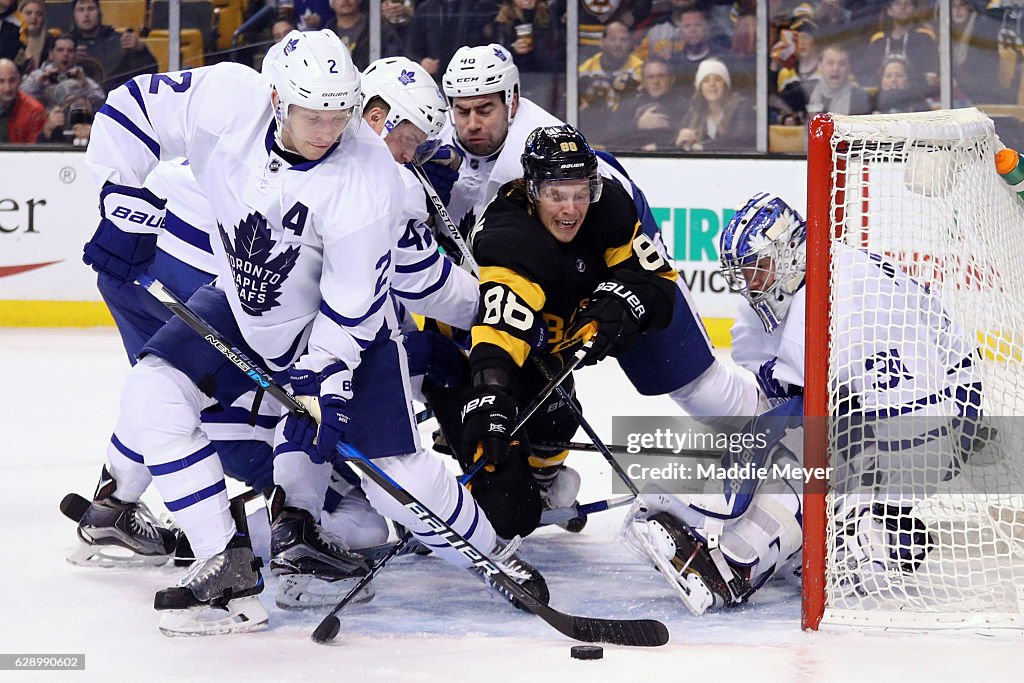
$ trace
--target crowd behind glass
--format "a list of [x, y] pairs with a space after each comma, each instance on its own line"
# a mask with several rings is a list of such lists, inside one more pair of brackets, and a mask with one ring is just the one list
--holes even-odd
[[[749, 153], [757, 150], [757, 127], [766, 125], [769, 151], [799, 153], [805, 148], [807, 119], [818, 111], [854, 114], [925, 111], [939, 108], [944, 77], [940, 52], [940, 5], [948, 6], [952, 106], [979, 106], [995, 118], [1005, 143], [1023, 142], [1024, 0], [770, 0], [760, 13], [752, 0], [580, 0], [575, 35], [569, 35], [565, 0], [381, 0], [380, 46], [372, 45], [367, 0], [226, 0], [182, 0], [182, 55], [185, 68], [230, 59], [257, 66], [264, 50], [290, 30], [333, 29], [363, 69], [373, 54], [409, 56], [439, 80], [454, 51], [461, 45], [499, 43], [511, 51], [521, 71], [523, 95], [562, 118], [573, 116], [594, 145], [616, 152], [701, 153]], [[134, 75], [167, 69], [167, 0], [0, 0], [0, 143], [86, 144], [92, 119], [108, 91]], [[566, 63], [570, 39], [576, 45], [577, 100], [567, 104]], [[758, 33], [767, 34], [766, 49], [758, 52]]]

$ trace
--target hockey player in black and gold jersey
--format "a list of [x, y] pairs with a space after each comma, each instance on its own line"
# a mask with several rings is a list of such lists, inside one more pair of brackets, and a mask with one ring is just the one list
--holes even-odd
[[593, 337], [594, 343], [585, 364], [626, 350], [647, 332], [667, 327], [673, 316], [677, 274], [643, 231], [633, 200], [621, 186], [598, 175], [596, 156], [582, 135], [569, 125], [538, 128], [528, 138], [522, 160], [526, 177], [504, 184], [487, 208], [473, 233], [473, 253], [480, 267], [480, 311], [472, 331], [471, 388], [462, 395], [462, 433], [460, 460], [465, 469], [482, 456], [490, 464], [473, 479], [472, 492], [499, 534], [507, 538], [532, 532], [538, 524], [543, 506], [556, 507], [572, 504], [579, 487], [578, 475], [561, 464], [567, 453], [533, 452], [528, 445], [527, 434], [538, 440], [568, 440], [578, 425], [557, 395], [552, 396], [511, 440], [509, 433], [518, 408], [528, 404], [547, 381], [530, 357], [534, 356], [557, 372], [562, 353]]

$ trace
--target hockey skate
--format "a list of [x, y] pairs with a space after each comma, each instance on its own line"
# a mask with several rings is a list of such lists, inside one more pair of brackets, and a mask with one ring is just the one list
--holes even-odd
[[116, 483], [104, 467], [93, 501], [89, 502], [76, 494], [68, 494], [60, 505], [64, 514], [78, 522], [77, 534], [81, 545], [65, 559], [72, 565], [95, 567], [159, 567], [167, 562], [175, 549], [175, 533], [161, 524], [142, 502], [127, 503], [115, 497]]
[[734, 606], [741, 603], [750, 592], [748, 582], [731, 568], [731, 581], [735, 582], [740, 598], [735, 598], [705, 545], [684, 523], [667, 513], [660, 512], [646, 519], [639, 518], [627, 519], [623, 535], [629, 547], [643, 556], [650, 558], [694, 616], [700, 616], [713, 607]]
[[[280, 578], [276, 599], [277, 607], [291, 610], [333, 606], [362, 577], [368, 573], [369, 565], [362, 555], [349, 551], [339, 539], [315, 522], [309, 512], [297, 508], [281, 507], [274, 516], [271, 528], [271, 573]], [[365, 587], [352, 602], [357, 604], [367, 602], [374, 597], [375, 591], [372, 583]]]
[[[577, 497], [581, 484], [581, 479], [578, 471], [564, 465], [556, 466], [533, 470], [533, 474], [539, 488], [545, 510], [557, 510], [569, 508], [577, 503]], [[580, 533], [586, 525], [588, 517], [584, 514], [562, 522], [555, 522], [558, 526], [572, 533]]]
[[[498, 550], [491, 557], [492, 561], [517, 583], [534, 596], [539, 601], [544, 604], [548, 604], [550, 597], [546, 582], [544, 578], [539, 571], [517, 554], [521, 539], [517, 536], [502, 547], [499, 542]], [[510, 593], [500, 585], [489, 579], [485, 578], [485, 583], [506, 599], [517, 609], [524, 611], [529, 611]]]
[[268, 626], [268, 617], [257, 596], [265, 588], [260, 569], [262, 562], [253, 553], [245, 521], [244, 506], [240, 503], [232, 505], [232, 513], [238, 529], [223, 551], [209, 558], [196, 559], [189, 570], [176, 586], [159, 591], [155, 596], [154, 605], [156, 610], [163, 612], [159, 628], [166, 636], [204, 636], [260, 630]]

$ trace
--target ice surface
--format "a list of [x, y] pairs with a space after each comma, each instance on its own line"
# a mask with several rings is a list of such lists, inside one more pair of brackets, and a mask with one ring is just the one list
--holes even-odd
[[[487, 592], [476, 578], [433, 558], [400, 558], [382, 573], [373, 602], [344, 610], [340, 637], [330, 646], [316, 645], [308, 637], [321, 615], [281, 611], [273, 605], [273, 578], [262, 598], [271, 618], [270, 630], [254, 634], [185, 639], [170, 639], [158, 633], [153, 593], [175, 582], [182, 571], [174, 568], [125, 571], [76, 568], [63, 561], [75, 544], [74, 526], [58, 512], [58, 503], [68, 490], [91, 495], [115, 417], [120, 385], [128, 366], [113, 330], [0, 330], [0, 368], [5, 398], [0, 418], [6, 454], [0, 461], [0, 500], [3, 506], [0, 620], [0, 651], [11, 653], [85, 653], [86, 671], [0, 674], [0, 680], [177, 681], [363, 681], [521, 683], [592, 681], [752, 681], [756, 683], [819, 681], [966, 681], [983, 675], [986, 681], [1019, 681], [1024, 667], [1024, 645], [1018, 640], [985, 639], [975, 636], [828, 633], [806, 634], [799, 630], [799, 591], [780, 580], [766, 587], [744, 608], [693, 619], [660, 576], [614, 541], [624, 508], [594, 515], [581, 536], [545, 529], [524, 541], [524, 554], [546, 574], [555, 608], [590, 617], [661, 618], [671, 630], [671, 644], [654, 650], [606, 646], [603, 661], [570, 660], [570, 642], [536, 617], [516, 612]], [[612, 415], [679, 414], [671, 400], [638, 398], [612, 362], [577, 374], [586, 413], [599, 432], [610, 439]], [[611, 471], [598, 454], [578, 453], [568, 461], [584, 475], [581, 503], [604, 498], [611, 493]], [[159, 509], [154, 495], [144, 499]]]

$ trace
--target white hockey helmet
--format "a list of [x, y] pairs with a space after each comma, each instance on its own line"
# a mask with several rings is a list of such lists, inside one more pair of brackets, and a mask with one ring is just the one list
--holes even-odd
[[792, 295], [804, 284], [806, 271], [806, 224], [802, 217], [779, 197], [760, 192], [738, 209], [722, 232], [719, 239], [721, 270], [731, 291], [742, 294], [760, 318], [767, 332], [771, 333], [782, 323], [790, 306]]
[[414, 163], [421, 163], [432, 157], [440, 143], [440, 136], [449, 106], [434, 81], [424, 68], [405, 57], [389, 57], [373, 61], [362, 74], [362, 95], [363, 109], [375, 97], [379, 97], [390, 107], [381, 137], [385, 137], [403, 121], [407, 121], [427, 135], [427, 140], [417, 150]]
[[361, 104], [360, 75], [353, 63], [349, 51], [334, 32], [329, 30], [301, 32], [293, 30], [278, 43], [270, 48], [263, 60], [262, 73], [279, 98], [275, 114], [279, 133], [288, 115], [290, 106], [295, 105], [316, 110], [351, 110], [350, 127], [353, 121], [358, 122]]
[[485, 46], [464, 46], [458, 49], [451, 59], [442, 78], [443, 90], [450, 103], [457, 97], [470, 97], [502, 92], [508, 112], [508, 121], [512, 121], [514, 96], [518, 92], [520, 84], [519, 71], [513, 60], [511, 53], [501, 45], [493, 43]]

